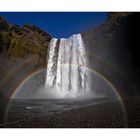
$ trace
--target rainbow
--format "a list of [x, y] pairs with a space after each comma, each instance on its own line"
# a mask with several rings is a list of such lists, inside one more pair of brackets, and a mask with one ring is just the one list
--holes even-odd
[[[42, 68], [30, 71], [31, 72], [26, 75], [20, 80], [21, 82], [16, 85], [12, 93], [9, 98], [9, 103], [7, 105], [5, 112], [5, 120], [7, 119], [9, 110], [11, 103], [12, 100], [17, 93], [26, 82], [31, 78], [45, 69], [47, 67], [44, 67]], [[122, 108], [123, 113], [124, 113], [126, 119], [126, 112], [122, 98], [120, 93], [111, 82], [100, 73], [98, 72], [94, 69], [87, 67], [88, 69], [95, 73], [100, 77], [106, 82], [107, 82], [110, 87], [112, 88], [118, 99]], [[66, 65], [68, 64], [64, 64], [62, 65]]]

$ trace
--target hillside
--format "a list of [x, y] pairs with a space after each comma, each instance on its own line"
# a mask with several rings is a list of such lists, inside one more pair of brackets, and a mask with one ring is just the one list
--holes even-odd
[[51, 36], [36, 26], [32, 25], [25, 24], [23, 27], [17, 26], [19, 25], [14, 25], [7, 23], [7, 22], [4, 18], [0, 17], [0, 53], [3, 53], [9, 55], [7, 56], [16, 57], [20, 57], [20, 58], [25, 56], [28, 54], [37, 54], [39, 57], [44, 58], [44, 55], [46, 55], [46, 51], [48, 46], [48, 44], [51, 38]]
[[[6, 95], [11, 92], [12, 88], [12, 86], [14, 86], [26, 75], [31, 72], [46, 66], [46, 59], [48, 44], [52, 37], [50, 35], [34, 25], [25, 24], [23, 27], [21, 27], [17, 25], [13, 25], [9, 23], [2, 17], [0, 17], [0, 92], [1, 92], [0, 96]], [[9, 87], [7, 90], [7, 85], [9, 85]]]
[[122, 13], [118, 12], [116, 13], [109, 13], [107, 18], [105, 22], [96, 28], [92, 29], [89, 30], [83, 33], [82, 34], [85, 44], [88, 50], [88, 52], [90, 59], [90, 63], [93, 69], [94, 69], [100, 73], [107, 79], [112, 83], [122, 96], [127, 95], [135, 95], [139, 94], [140, 88], [139, 89], [140, 81], [140, 74], [139, 72], [140, 68], [140, 64], [139, 59], [140, 61], [139, 48], [139, 38], [140, 26], [139, 28], [140, 20], [139, 22], [140, 14], [138, 13]]

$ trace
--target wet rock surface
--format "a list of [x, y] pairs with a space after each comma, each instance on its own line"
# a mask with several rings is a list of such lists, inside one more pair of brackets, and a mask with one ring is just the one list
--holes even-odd
[[104, 103], [93, 105], [91, 105], [79, 108], [71, 109], [72, 110], [67, 109], [64, 111], [55, 113], [55, 115], [38, 115], [42, 112], [35, 112], [38, 113], [30, 116], [31, 117], [20, 119], [14, 120], [13, 121], [11, 116], [11, 121], [3, 123], [0, 124], [0, 127], [11, 128], [38, 128], [36, 127], [43, 128], [120, 128], [135, 127], [139, 127], [140, 123], [140, 115], [139, 111], [140, 101], [140, 97], [136, 96], [138, 97], [130, 97], [126, 98], [123, 100], [123, 104], [117, 101], [112, 101]]

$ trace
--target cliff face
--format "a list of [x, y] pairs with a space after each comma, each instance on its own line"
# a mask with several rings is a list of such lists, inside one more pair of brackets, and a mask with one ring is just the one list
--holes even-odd
[[29, 25], [27, 24], [22, 27], [15, 25], [9, 24], [4, 18], [0, 17], [0, 92], [0, 96], [10, 96], [8, 95], [12, 93], [14, 87], [24, 79], [28, 74], [41, 68], [46, 66], [46, 58], [48, 45], [50, 40], [51, 40], [51, 36], [50, 35], [39, 28], [33, 25]]
[[6, 20], [1, 17], [0, 18], [0, 53], [3, 53], [9, 55], [7, 56], [16, 57], [20, 57], [20, 58], [25, 56], [28, 54], [34, 54], [39, 55], [40, 58], [44, 57], [45, 54], [46, 56], [46, 50], [48, 46], [48, 44], [51, 38], [51, 36], [42, 30], [35, 26], [29, 25], [27, 24], [22, 27], [20, 27], [17, 25], [12, 25], [7, 23]]
[[88, 52], [90, 59], [90, 63], [93, 69], [97, 70], [99, 72], [112, 83], [115, 87], [120, 93], [122, 95], [132, 95], [139, 94], [140, 88], [139, 89], [140, 81], [140, 72], [139, 74], [140, 66], [140, 57], [138, 49], [139, 49], [139, 33], [140, 29], [139, 27], [140, 23], [139, 18], [140, 18], [140, 14], [138, 13], [109, 13], [106, 21], [98, 27], [96, 28], [83, 33], [82, 34], [85, 44], [88, 50]]

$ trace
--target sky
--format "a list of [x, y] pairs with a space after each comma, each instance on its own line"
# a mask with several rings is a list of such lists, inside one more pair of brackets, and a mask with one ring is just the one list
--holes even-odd
[[103, 22], [104, 22], [107, 16], [107, 13], [103, 12], [0, 12], [0, 16], [4, 17], [8, 22], [12, 24], [16, 24], [20, 26], [24, 26], [22, 25], [27, 24], [35, 25], [42, 29], [51, 35], [52, 37], [61, 38], [63, 37], [66, 38], [74, 34], [79, 33], [85, 31], [89, 29], [97, 26]]

